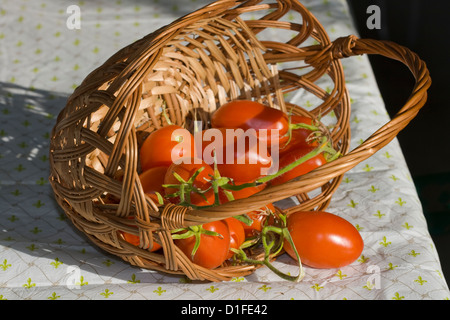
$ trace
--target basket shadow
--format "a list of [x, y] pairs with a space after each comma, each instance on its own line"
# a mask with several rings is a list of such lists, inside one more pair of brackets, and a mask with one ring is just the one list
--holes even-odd
[[48, 178], [50, 173], [48, 153], [49, 149], [50, 132], [60, 111], [65, 106], [69, 93], [53, 92], [41, 89], [30, 89], [11, 83], [0, 83], [0, 191], [1, 214], [0, 225], [1, 231], [0, 246], [19, 252], [29, 264], [57, 263], [62, 262], [64, 267], [78, 266], [81, 272], [93, 272], [105, 277], [111, 277], [128, 281], [131, 273], [138, 275], [142, 271], [138, 268], [130, 266], [124, 261], [98, 248], [80, 231], [73, 225], [55, 199]]

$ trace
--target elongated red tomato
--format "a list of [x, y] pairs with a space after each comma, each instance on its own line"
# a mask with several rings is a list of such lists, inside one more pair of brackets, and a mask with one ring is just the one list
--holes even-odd
[[[338, 268], [343, 267], [352, 263], [359, 257], [363, 250], [364, 244], [362, 237], [356, 228], [348, 221], [336, 215], [322, 211], [317, 212], [311, 211], [298, 211], [287, 216], [287, 227], [291, 236], [302, 263], [308, 266], [316, 268]], [[296, 256], [288, 241], [284, 241], [284, 247], [287, 253], [296, 260]]]
[[[270, 181], [270, 185], [278, 185], [285, 182], [293, 179], [307, 173], [320, 166], [328, 162], [322, 153], [320, 153], [312, 158], [296, 166], [292, 169], [284, 173]], [[278, 169], [281, 169], [297, 160], [306, 155], [310, 152], [314, 150], [314, 147], [308, 147], [306, 148], [294, 149], [287, 153], [281, 155], [279, 161]]]
[[140, 162], [142, 171], [145, 171], [153, 167], [162, 166], [170, 166], [173, 162], [185, 157], [194, 157], [194, 138], [188, 130], [176, 125], [168, 125], [153, 132], [145, 139], [140, 149]]
[[147, 170], [143, 172], [139, 175], [140, 180], [144, 193], [153, 194], [157, 192], [164, 196], [164, 189], [162, 186], [164, 183], [164, 178], [168, 168], [164, 166], [160, 167], [154, 167]]
[[[204, 224], [201, 226], [194, 226], [200, 238], [199, 246], [194, 255], [192, 254], [196, 243], [196, 236], [193, 235], [185, 239], [175, 239], [174, 242], [192, 262], [209, 269], [215, 268], [221, 265], [227, 258], [230, 246], [230, 233], [226, 222], [219, 220]], [[209, 235], [201, 231], [201, 229], [218, 233], [221, 236], [215, 235]]]
[[200, 206], [213, 205], [215, 198], [214, 192], [209, 181], [214, 173], [212, 168], [207, 164], [199, 159], [190, 158], [192, 159], [183, 159], [182, 162], [173, 164], [168, 168], [164, 178], [164, 185], [176, 185], [174, 186], [165, 188], [165, 195], [168, 196], [168, 200], [173, 203], [178, 204], [181, 200], [180, 196], [170, 197], [170, 195], [180, 191], [183, 183], [178, 180], [176, 176], [177, 175], [187, 182], [199, 169], [203, 168], [203, 170], [196, 176], [191, 185], [194, 189], [189, 190], [184, 186], [185, 194], [185, 200], [189, 200], [189, 204]]
[[[167, 171], [168, 167], [154, 167], [145, 171], [139, 175], [139, 178], [144, 192], [153, 200], [155, 204], [163, 204], [168, 201], [163, 198], [157, 196], [157, 192], [164, 198], [165, 191], [164, 187], [163, 187], [165, 175]], [[159, 203], [162, 201], [164, 203]]]
[[267, 135], [265, 138], [270, 146], [271, 140], [271, 130], [278, 130], [276, 137], [277, 140], [288, 132], [289, 122], [287, 114], [279, 110], [257, 102], [249, 100], [234, 100], [223, 105], [217, 109], [212, 116], [211, 121], [212, 128], [240, 128], [245, 130], [250, 129], [260, 130], [263, 129], [267, 130]]
[[214, 152], [217, 166], [219, 172], [222, 177], [227, 177], [239, 182], [252, 181], [267, 174], [272, 163], [272, 158], [265, 144], [259, 141], [256, 134], [252, 131], [246, 132], [241, 129], [223, 128], [214, 128], [203, 131], [202, 158], [204, 161], [212, 166], [214, 163]]

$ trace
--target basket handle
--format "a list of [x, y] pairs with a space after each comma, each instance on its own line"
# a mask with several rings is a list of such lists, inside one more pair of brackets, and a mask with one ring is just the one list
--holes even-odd
[[306, 58], [305, 62], [313, 64], [329, 63], [334, 60], [357, 55], [368, 54], [378, 54], [401, 62], [409, 68], [415, 79], [415, 85], [410, 96], [404, 105], [391, 120], [380, 128], [356, 148], [343, 156], [331, 162], [325, 164], [302, 176], [302, 179], [288, 181], [281, 185], [268, 187], [247, 199], [236, 200], [209, 210], [190, 210], [186, 213], [186, 217], [191, 223], [228, 217], [233, 209], [235, 214], [244, 213], [257, 208], [269, 198], [272, 203], [287, 198], [286, 190], [300, 190], [308, 192], [324, 185], [335, 178], [344, 176], [343, 174], [371, 156], [392, 141], [396, 136], [417, 114], [424, 105], [427, 99], [427, 91], [431, 84], [431, 79], [425, 62], [421, 60], [417, 54], [405, 47], [390, 41], [367, 39], [360, 39], [353, 35], [336, 39], [325, 47], [317, 46], [317, 51]]
[[[406, 102], [390, 121], [381, 127], [357, 147], [341, 157], [323, 165], [304, 175], [301, 179], [289, 181], [282, 185], [264, 189], [254, 196], [261, 198], [275, 192], [283, 191], [281, 188], [301, 190], [308, 192], [324, 185], [331, 180], [341, 176], [346, 172], [371, 156], [392, 141], [401, 130], [406, 127], [424, 105], [427, 99], [427, 91], [431, 84], [431, 79], [425, 62], [415, 53], [405, 47], [390, 41], [367, 39], [360, 39], [353, 35], [337, 39], [311, 56], [310, 63], [329, 63], [334, 60], [362, 54], [378, 54], [401, 62], [409, 68], [415, 79], [415, 84], [411, 94]], [[282, 200], [271, 197], [273, 201]]]
[[427, 91], [431, 84], [431, 78], [425, 62], [415, 53], [403, 46], [390, 41], [367, 39], [358, 39], [354, 34], [347, 37], [336, 39], [330, 49], [331, 54], [334, 59], [339, 59], [355, 55], [370, 54], [378, 54], [401, 62], [408, 67], [415, 79], [415, 84], [411, 94], [406, 102], [390, 121], [381, 127], [360, 145], [342, 157], [333, 162], [333, 167], [339, 164], [345, 164], [346, 169], [342, 173], [348, 170], [349, 166], [353, 167], [357, 164], [366, 159], [392, 141], [401, 130], [406, 127], [424, 105], [427, 99]]

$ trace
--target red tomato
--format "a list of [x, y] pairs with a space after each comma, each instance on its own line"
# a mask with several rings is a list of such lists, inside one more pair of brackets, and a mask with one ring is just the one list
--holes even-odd
[[[211, 187], [211, 183], [206, 180], [211, 178], [214, 173], [213, 169], [207, 164], [199, 159], [190, 158], [189, 160], [185, 159], [180, 163], [174, 163], [168, 168], [164, 179], [164, 184], [168, 184], [181, 185], [182, 183], [175, 177], [174, 173], [178, 174], [184, 181], [188, 181], [199, 169], [203, 168], [203, 172], [202, 170], [193, 181], [192, 186], [199, 191], [191, 190], [187, 194], [190, 199], [189, 203], [193, 205], [202, 206], [214, 204], [215, 196], [213, 189]], [[180, 189], [173, 187], [167, 187], [165, 190], [165, 195], [167, 196], [179, 191]], [[178, 195], [177, 197], [168, 197], [169, 201], [176, 204], [180, 203], [181, 199]]]
[[[239, 249], [242, 244], [245, 240], [245, 234], [244, 229], [241, 222], [235, 218], [231, 217], [224, 220], [226, 223], [228, 227], [228, 229], [230, 233], [230, 248]], [[230, 259], [235, 253], [231, 250], [230, 249], [226, 259]]]
[[139, 175], [140, 180], [144, 193], [151, 194], [157, 192], [164, 196], [164, 187], [161, 186], [164, 184], [164, 178], [166, 174], [168, 167], [154, 167], [145, 171]]
[[134, 246], [139, 246], [140, 242], [140, 240], [139, 236], [138, 236], [128, 233], [121, 231], [120, 232], [123, 236], [125, 240], [126, 241], [131, 244], [136, 245]]
[[170, 166], [173, 162], [178, 160], [183, 157], [190, 157], [194, 156], [194, 138], [188, 130], [176, 125], [168, 125], [153, 132], [145, 139], [140, 149], [140, 162], [142, 171], [145, 171], [153, 167], [160, 166]]
[[[212, 235], [208, 235], [199, 231], [198, 235], [200, 239], [200, 244], [194, 255], [192, 254], [196, 241], [196, 236], [191, 236], [185, 239], [174, 239], [175, 245], [179, 247], [186, 256], [194, 263], [209, 269], [215, 268], [221, 265], [227, 258], [230, 246], [230, 234], [226, 222], [220, 220], [204, 224], [203, 224], [201, 228], [218, 233], [221, 236]], [[194, 229], [199, 228], [197, 225]]]
[[[328, 162], [327, 161], [322, 152], [312, 158], [296, 166], [292, 169], [277, 177], [270, 181], [270, 185], [278, 185], [307, 173], [320, 166]], [[295, 149], [291, 150], [291, 151], [280, 156], [279, 163], [279, 170], [299, 159], [315, 149], [313, 147], [306, 147], [308, 148]]]
[[240, 128], [245, 130], [250, 129], [260, 130], [264, 129], [268, 130], [265, 139], [269, 147], [271, 141], [271, 130], [279, 130], [276, 138], [277, 140], [288, 132], [289, 124], [288, 116], [284, 112], [257, 102], [248, 100], [234, 100], [219, 107], [212, 116], [211, 121], [212, 128]]
[[258, 210], [254, 210], [245, 214], [254, 222], [249, 226], [243, 222], [241, 222], [244, 229], [245, 235], [246, 238], [250, 238], [257, 235], [262, 231], [265, 221], [269, 217], [271, 213], [275, 212], [275, 208], [273, 204], [269, 204], [263, 207]]
[[[280, 141], [281, 145], [279, 150], [280, 154], [288, 152], [295, 149], [313, 146], [317, 146], [318, 145], [317, 141], [309, 140], [313, 131], [308, 129], [300, 128], [296, 129], [291, 129], [291, 138], [288, 144], [286, 145], [288, 141], [288, 136], [284, 137], [283, 141]], [[290, 120], [292, 125], [303, 123], [303, 124], [312, 125], [312, 119], [308, 117], [297, 115], [292, 115]]]
[[[357, 229], [350, 223], [346, 220], [336, 215], [327, 212], [299, 211], [288, 215], [287, 220], [287, 227], [291, 236], [302, 263], [313, 268], [339, 268], [350, 264], [356, 260], [362, 252], [364, 247], [363, 239]], [[296, 260], [296, 256], [290, 244], [285, 239], [284, 246], [287, 253]]]
[[[140, 240], [139, 236], [121, 231], [119, 232], [124, 236], [124, 240], [133, 245], [138, 246], [139, 246], [140, 242]], [[160, 249], [161, 247], [158, 243], [154, 242], [153, 241], [153, 246], [151, 250], [150, 248], [150, 252], [154, 252]]]
[[[135, 246], [139, 246], [140, 244], [140, 240], [139, 236], [122, 231], [119, 231], [119, 233], [123, 236], [124, 240], [131, 244]], [[150, 252], [153, 252], [159, 250], [161, 247], [162, 246], [155, 242], [153, 242], [153, 246], [150, 250]], [[129, 219], [133, 219], [131, 216]]]
[[260, 143], [255, 133], [251, 131], [246, 132], [229, 128], [218, 128], [214, 129], [208, 129], [203, 131], [202, 146], [202, 159], [212, 166], [214, 163], [214, 150], [216, 156], [217, 168], [221, 176], [230, 178], [236, 181], [253, 181], [262, 176], [267, 174], [272, 162], [272, 158], [265, 145]]

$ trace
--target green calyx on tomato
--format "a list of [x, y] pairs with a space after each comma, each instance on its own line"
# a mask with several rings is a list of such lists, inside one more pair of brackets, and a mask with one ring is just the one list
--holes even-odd
[[198, 265], [209, 269], [213, 269], [221, 265], [226, 260], [230, 250], [230, 243], [231, 237], [229, 227], [225, 221], [217, 220], [200, 225], [193, 226], [172, 231], [172, 236], [174, 240], [174, 244], [185, 254], [190, 261]]
[[186, 239], [191, 237], [195, 237], [195, 244], [191, 253], [191, 257], [194, 257], [200, 245], [201, 241], [201, 234], [223, 238], [223, 236], [217, 232], [204, 229], [202, 225], [198, 225], [196, 226], [191, 226], [187, 228], [178, 229], [172, 230], [172, 238], [175, 239]]
[[170, 188], [177, 189], [178, 191], [171, 193], [166, 194], [166, 197], [171, 198], [179, 197], [179, 203], [177, 204], [184, 205], [191, 205], [191, 193], [197, 194], [207, 201], [205, 194], [210, 188], [203, 190], [197, 187], [194, 183], [197, 178], [201, 172], [205, 169], [205, 167], [201, 167], [196, 170], [192, 176], [191, 175], [187, 181], [176, 172], [173, 170], [172, 174], [179, 183], [177, 184], [163, 184], [163, 188]]

